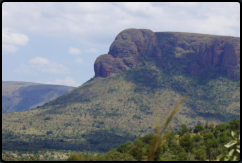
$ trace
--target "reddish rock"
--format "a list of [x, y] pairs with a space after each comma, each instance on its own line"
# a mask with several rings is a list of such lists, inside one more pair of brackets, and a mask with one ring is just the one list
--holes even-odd
[[155, 59], [161, 63], [159, 64], [165, 64], [165, 63], [161, 58], [161, 51], [159, 47], [158, 46], [158, 41], [156, 37], [155, 33], [150, 30], [146, 29], [127, 29], [122, 31], [121, 31], [116, 37], [114, 41], [111, 45], [108, 54], [103, 55], [98, 57], [94, 63], [95, 77], [106, 77], [110, 75], [112, 73], [120, 73], [125, 71], [135, 66], [140, 59], [140, 56], [144, 55], [150, 57], [154, 58], [158, 58], [160, 59]]
[[[130, 69], [136, 65], [142, 55], [152, 58], [155, 64], [162, 69], [168, 69], [170, 67], [167, 65], [168, 61], [171, 68], [174, 64], [178, 69], [180, 71], [194, 75], [201, 75], [206, 70], [219, 72], [226, 75], [227, 77], [232, 79], [240, 77], [240, 71], [237, 65], [240, 64], [240, 39], [226, 36], [216, 36], [203, 34], [199, 34], [176, 32], [157, 32], [155, 33], [147, 29], [127, 29], [120, 32], [116, 37], [110, 47], [108, 54], [105, 54], [98, 57], [94, 63], [95, 77], [107, 77], [113, 73], [120, 73]], [[163, 61], [165, 57], [166, 61]]]

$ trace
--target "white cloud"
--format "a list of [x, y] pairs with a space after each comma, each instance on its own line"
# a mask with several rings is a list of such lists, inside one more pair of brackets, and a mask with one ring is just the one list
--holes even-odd
[[75, 86], [76, 87], [80, 85], [81, 84], [77, 83], [76, 82], [72, 77], [68, 76], [66, 76], [65, 79], [61, 80], [63, 79], [57, 79], [53, 82], [47, 82], [44, 84], [51, 84], [62, 85], [71, 86]]
[[93, 53], [97, 53], [98, 51], [98, 50], [94, 48], [90, 48], [87, 52]]
[[2, 52], [3, 54], [10, 53], [14, 53], [19, 49], [17, 47], [12, 45], [6, 44], [2, 44]]
[[13, 31], [15, 30], [8, 28], [3, 28], [2, 31], [2, 43], [7, 44], [23, 45], [26, 45], [27, 44], [29, 40], [28, 36], [27, 36], [24, 34], [16, 32]]
[[[150, 29], [155, 32], [169, 31], [190, 32], [199, 33], [216, 34], [240, 36], [240, 4], [237, 2], [217, 2], [213, 3], [209, 2], [183, 2], [179, 3], [151, 2], [136, 2], [132, 3], [114, 2], [101, 3], [95, 2], [83, 2], [75, 3], [71, 2], [59, 3], [49, 3], [43, 2], [37, 3], [25, 2], [23, 3], [9, 2], [3, 4], [2, 9], [4, 14], [2, 23], [3, 27], [9, 27], [23, 31], [54, 37], [68, 37], [76, 39], [88, 45], [110, 45], [118, 33], [124, 29], [129, 28], [143, 28]], [[210, 24], [209, 18], [218, 16], [224, 21], [222, 22]], [[211, 29], [216, 28], [216, 31], [210, 31], [203, 28], [198, 28], [201, 26], [211, 26]]]
[[74, 62], [79, 63], [83, 63], [83, 62], [82, 58], [78, 58], [74, 60], [76, 61]]
[[69, 71], [70, 70], [66, 67], [64, 65], [53, 62], [51, 62], [47, 59], [45, 58], [37, 57], [32, 59], [28, 62], [30, 63], [29, 65], [21, 64], [19, 69], [18, 70], [14, 70], [17, 72], [31, 74], [37, 74], [38, 72], [45, 73], [51, 73], [55, 74], [68, 73]]
[[68, 51], [71, 55], [72, 54], [76, 55], [81, 53], [81, 51], [77, 48], [70, 47]]
[[45, 65], [50, 63], [48, 59], [39, 57], [38, 57], [31, 59], [29, 62], [29, 63], [34, 64], [41, 64]]

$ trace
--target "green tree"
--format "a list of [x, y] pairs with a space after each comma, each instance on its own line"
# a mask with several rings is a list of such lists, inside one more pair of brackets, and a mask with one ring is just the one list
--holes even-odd
[[154, 158], [153, 156], [154, 161], [158, 161], [162, 153], [160, 152], [162, 152], [162, 148], [160, 146], [154, 154]]
[[236, 130], [240, 130], [240, 120], [235, 118], [234, 119], [230, 121], [229, 126], [230, 124], [230, 129], [234, 131]]
[[116, 148], [117, 151], [121, 153], [125, 153], [126, 147], [127, 149], [127, 144], [125, 143], [126, 144], [121, 144], [120, 146]]
[[211, 139], [215, 138], [214, 137], [213, 133], [212, 132], [208, 132], [204, 134], [203, 137], [203, 138], [206, 143], [206, 140]]
[[133, 147], [131, 150], [130, 148], [129, 154], [133, 156], [136, 160], [141, 161], [142, 159], [143, 154], [143, 150], [142, 150], [138, 147], [137, 146]]
[[218, 137], [219, 143], [223, 144], [227, 142], [228, 138], [227, 140], [226, 133], [225, 132], [221, 132], [220, 134], [219, 132], [219, 139]]
[[153, 133], [149, 133], [151, 134], [148, 134], [141, 138], [142, 141], [147, 144], [150, 144], [152, 139], [154, 139], [155, 135]]
[[212, 139], [208, 139], [208, 141], [207, 139], [205, 143], [206, 149], [206, 153], [209, 159], [209, 161], [211, 161], [212, 151], [213, 144], [213, 140]]
[[190, 134], [187, 134], [183, 136], [179, 139], [180, 146], [185, 149], [186, 152], [190, 152], [192, 148], [192, 144], [194, 140], [192, 138]]
[[196, 127], [195, 125], [194, 132], [194, 133], [198, 133], [204, 131], [204, 128], [201, 123], [198, 123]]
[[189, 131], [189, 129], [188, 129], [186, 124], [182, 124], [181, 127], [181, 133], [180, 134], [181, 136], [185, 133]]
[[193, 138], [195, 142], [198, 142], [203, 138], [199, 135], [194, 135]]
[[200, 161], [205, 161], [206, 159], [206, 151], [203, 149], [198, 149], [195, 154], [195, 158]]
[[208, 129], [212, 131], [214, 130], [214, 124], [212, 122], [210, 125], [209, 123]]
[[205, 123], [204, 127], [206, 131], [207, 131], [209, 127], [208, 122], [209, 121], [205, 121]]
[[136, 138], [134, 141], [134, 145], [135, 145], [140, 148], [141, 148], [145, 145], [144, 144], [141, 138], [139, 137], [140, 138]]
[[187, 161], [188, 154], [184, 151], [180, 152], [180, 153], [177, 158], [178, 161]]
[[216, 129], [220, 131], [220, 132], [224, 132], [225, 131], [228, 124], [224, 123], [220, 123], [222, 124], [218, 124], [216, 127]]

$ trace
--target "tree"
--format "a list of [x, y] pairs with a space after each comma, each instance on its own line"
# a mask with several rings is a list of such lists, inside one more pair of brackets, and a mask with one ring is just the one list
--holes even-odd
[[192, 132], [192, 128], [190, 126], [189, 131], [190, 134]]
[[154, 161], [158, 161], [160, 157], [162, 150], [160, 146], [154, 154], [154, 158], [153, 156]]
[[186, 152], [192, 151], [191, 150], [192, 148], [192, 144], [194, 140], [192, 138], [190, 134], [187, 134], [183, 136], [179, 139], [180, 146], [186, 150]]
[[185, 133], [189, 131], [189, 129], [188, 129], [186, 124], [182, 124], [181, 127], [181, 133], [180, 134], [181, 136]]
[[206, 153], [209, 159], [210, 162], [211, 160], [212, 150], [213, 144], [213, 140], [212, 139], [208, 139], [205, 143], [206, 149]]
[[194, 132], [194, 133], [198, 133], [204, 131], [204, 129], [201, 123], [198, 123], [196, 127], [195, 125]]
[[240, 120], [235, 118], [234, 119], [230, 121], [229, 126], [230, 124], [230, 129], [234, 131], [236, 130], [240, 130]]
[[195, 154], [195, 158], [200, 161], [205, 161], [206, 159], [206, 151], [203, 149], [198, 149]]
[[225, 131], [228, 124], [224, 123], [220, 123], [222, 124], [218, 124], [216, 128], [218, 130], [221, 132], [224, 132]]
[[120, 146], [116, 148], [117, 151], [121, 153], [125, 153], [125, 151], [127, 146], [126, 142], [125, 144], [121, 144]]
[[210, 125], [209, 123], [208, 129], [212, 131], [214, 130], [214, 124], [212, 122]]
[[195, 142], [198, 142], [203, 138], [199, 135], [194, 135], [193, 138]]
[[188, 154], [184, 151], [182, 152], [181, 152], [178, 156], [177, 160], [180, 161], [187, 161]]
[[206, 121], [204, 127], [206, 131], [207, 131], [209, 127], [208, 122], [209, 121]]
[[147, 144], [150, 144], [151, 140], [156, 136], [152, 133], [151, 133], [149, 134], [148, 134], [141, 138], [142, 141]]
[[208, 140], [209, 139], [213, 139], [214, 137], [213, 133], [209, 131], [209, 132], [204, 134], [203, 137], [204, 141]]
[[129, 154], [133, 156], [136, 160], [141, 161], [142, 159], [143, 154], [143, 150], [142, 150], [138, 147], [137, 146], [133, 147], [131, 150], [130, 148]]
[[142, 148], [144, 145], [143, 140], [142, 142], [141, 138], [136, 138], [134, 141], [134, 143], [137, 147]]

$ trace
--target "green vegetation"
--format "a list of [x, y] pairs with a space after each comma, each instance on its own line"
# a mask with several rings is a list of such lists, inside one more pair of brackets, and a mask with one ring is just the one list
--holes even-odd
[[[232, 80], [227, 78], [222, 75], [212, 73], [208, 76], [195, 77], [177, 72], [171, 72], [163, 71], [156, 67], [152, 61], [147, 57], [143, 57], [136, 67], [120, 74], [112, 75], [107, 78], [95, 78], [66, 94], [38, 108], [29, 111], [4, 113], [2, 117], [2, 148], [20, 149], [28, 148], [41, 149], [46, 147], [54, 149], [79, 150], [90, 150], [98, 152], [106, 152], [129, 140], [133, 140], [138, 137], [154, 131], [154, 121], [153, 119], [156, 114], [154, 110], [154, 99], [155, 95], [160, 96], [158, 100], [161, 105], [159, 116], [163, 120], [170, 112], [170, 108], [174, 106], [184, 95], [190, 86], [193, 84], [193, 89], [181, 108], [173, 118], [168, 127], [170, 129], [177, 131], [181, 129], [180, 123], [188, 125], [180, 132], [182, 136], [187, 129], [194, 128], [199, 121], [202, 125], [207, 120], [216, 125], [220, 123], [225, 123], [234, 118], [239, 118], [240, 98], [239, 80]], [[196, 133], [203, 132], [202, 127], [195, 128]], [[4, 136], [11, 132], [11, 136]], [[52, 134], [47, 134], [48, 131], [52, 131]]]
[[[161, 48], [163, 60], [170, 66], [169, 71], [162, 69], [150, 58], [143, 56], [137, 65], [129, 70], [119, 74], [112, 74], [106, 78], [97, 77], [91, 79], [79, 87], [41, 106], [31, 110], [8, 113], [2, 114], [2, 149], [15, 151], [26, 152], [27, 149], [31, 151], [38, 151], [44, 149], [82, 151], [82, 156], [73, 156], [73, 158], [87, 159], [108, 160], [127, 158], [127, 160], [146, 160], [149, 154], [152, 137], [157, 138], [154, 134], [141, 139], [149, 133], [153, 133], [156, 128], [154, 120], [154, 117], [158, 116], [162, 120], [166, 119], [175, 105], [185, 94], [189, 87], [194, 86], [192, 90], [177, 113], [166, 127], [166, 129], [171, 131], [165, 142], [153, 150], [153, 160], [212, 160], [219, 155], [225, 155], [228, 150], [223, 145], [231, 140], [229, 128], [239, 134], [238, 128], [239, 124], [237, 120], [228, 125], [231, 120], [235, 118], [240, 118], [240, 78], [236, 79], [229, 79], [224, 75], [211, 71], [206, 70], [199, 76], [195, 76], [184, 73], [178, 69], [187, 69], [183, 65], [188, 65], [196, 59], [198, 47], [190, 50], [191, 44], [209, 43], [216, 36], [178, 33], [156, 33], [159, 40], [158, 44]], [[21, 96], [30, 95], [34, 98], [40, 93], [34, 91], [36, 87], [46, 93], [50, 90], [35, 86], [26, 86], [27, 90], [27, 94], [22, 93]], [[109, 152], [105, 154], [96, 156], [86, 155], [86, 151], [90, 152], [100, 153]], [[158, 111], [155, 108], [156, 103], [162, 104]], [[231, 44], [238, 43], [229, 37], [225, 39], [231, 40]], [[43, 158], [53, 159], [51, 153]], [[176, 40], [180, 46], [176, 49], [172, 46], [176, 44]], [[179, 40], [169, 37], [174, 34]], [[22, 106], [25, 107], [28, 102], [24, 101]], [[121, 144], [125, 144], [117, 150], [110, 150], [118, 148]], [[190, 142], [192, 147], [187, 144], [183, 140]], [[129, 140], [134, 142], [126, 144]], [[6, 98], [6, 102], [12, 99]], [[160, 121], [160, 125], [166, 123]], [[160, 97], [154, 102], [157, 96]], [[142, 157], [138, 153], [143, 153]]]
[[[237, 151], [239, 150], [239, 134], [237, 137], [234, 133], [240, 133], [240, 129], [238, 124], [240, 124], [240, 119], [232, 119], [229, 124], [225, 123], [221, 125], [227, 125], [226, 129], [221, 131], [220, 129], [221, 124], [216, 125], [213, 129], [204, 130], [200, 133], [194, 133], [193, 130], [185, 132], [183, 136], [179, 136], [182, 130], [172, 131], [170, 135], [164, 142], [157, 151], [154, 156], [154, 160], [161, 161], [202, 161], [215, 160], [234, 159], [239, 160], [240, 158]], [[150, 146], [155, 137], [155, 134], [151, 133], [137, 138], [133, 141], [128, 141], [120, 145], [116, 148], [111, 150], [106, 153], [100, 153], [98, 154], [82, 152], [78, 151], [52, 150], [33, 151], [28, 149], [24, 149], [27, 151], [11, 151], [2, 150], [2, 160], [38, 160], [42, 161], [59, 160], [67, 160], [72, 161], [76, 160], [97, 161], [124, 161], [147, 160], [148, 155], [150, 150]], [[233, 153], [229, 151], [235, 148], [232, 158], [228, 156]], [[221, 139], [225, 139], [224, 143], [220, 141]], [[194, 128], [201, 125], [198, 123]], [[184, 127], [184, 124], [180, 125]], [[235, 129], [234, 126], [238, 126]], [[23, 153], [29, 153], [27, 155]], [[236, 140], [236, 143], [233, 141]], [[203, 127], [205, 128], [205, 124]]]
[[[159, 161], [199, 161], [218, 160], [226, 158], [229, 152], [228, 146], [232, 147], [236, 147], [236, 151], [240, 150], [238, 148], [239, 141], [231, 143], [233, 139], [235, 139], [235, 135], [231, 133], [231, 137], [226, 134], [232, 130], [235, 121], [239, 122], [239, 119], [232, 119], [229, 124], [225, 124], [228, 126], [225, 131], [220, 131], [218, 124], [213, 130], [211, 129], [205, 130], [200, 133], [194, 133], [191, 129], [191, 132], [186, 131], [184, 135], [180, 136], [181, 131], [172, 132], [168, 138], [160, 147], [157, 151], [154, 156], [154, 160]], [[85, 161], [98, 160], [106, 161], [108, 160], [112, 161], [131, 160], [137, 160], [135, 161], [143, 160], [143, 161], [147, 160], [150, 149], [151, 142], [155, 140], [155, 134], [151, 133], [141, 137], [136, 138], [133, 142], [128, 141], [113, 149], [108, 152], [101, 155], [85, 155], [74, 153], [73, 152], [67, 160], [70, 161], [74, 161], [87, 160]], [[222, 143], [219, 141], [221, 137], [226, 137], [226, 142]], [[235, 151], [236, 158], [235, 161], [240, 159], [239, 155]], [[217, 131], [222, 136], [215, 137]], [[235, 132], [240, 132], [240, 128], [236, 128]], [[200, 126], [199, 122], [195, 127]], [[230, 143], [225, 144], [230, 141]], [[112, 157], [114, 155], [117, 157]]]

